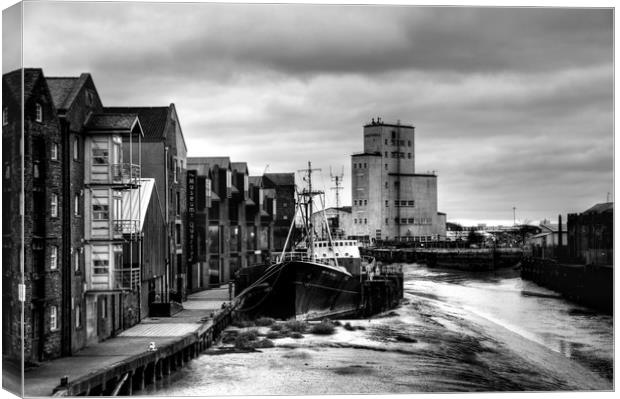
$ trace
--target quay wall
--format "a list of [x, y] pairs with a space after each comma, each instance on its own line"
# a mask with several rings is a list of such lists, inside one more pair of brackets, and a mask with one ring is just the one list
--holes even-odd
[[522, 258], [523, 254], [522, 250], [518, 249], [482, 249], [432, 248], [428, 249], [418, 248], [361, 248], [362, 255], [374, 256], [379, 261], [389, 263], [397, 262], [410, 263], [424, 263], [429, 267], [433, 267], [455, 269], [476, 271], [477, 270], [492, 270], [503, 267], [512, 267], [518, 264]]
[[223, 330], [231, 324], [234, 314], [234, 307], [226, 307], [214, 315], [213, 319], [206, 322], [196, 331], [180, 337], [174, 342], [158, 347], [156, 351], [142, 353], [126, 359], [111, 367], [82, 377], [68, 383], [60, 385], [54, 389], [54, 396], [130, 396], [135, 391], [140, 390], [178, 369], [208, 348], [217, 340]]
[[566, 298], [580, 304], [608, 313], [613, 312], [613, 266], [607, 266], [568, 264], [559, 263], [549, 259], [533, 258], [525, 258], [521, 266], [521, 275], [523, 279], [529, 280], [559, 293]]

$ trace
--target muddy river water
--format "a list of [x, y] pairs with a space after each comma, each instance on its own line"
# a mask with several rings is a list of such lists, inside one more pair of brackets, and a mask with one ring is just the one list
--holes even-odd
[[404, 265], [405, 279], [405, 297], [402, 305], [393, 311], [370, 320], [348, 321], [361, 328], [350, 332], [340, 326], [332, 336], [305, 335], [303, 339], [283, 338], [274, 340], [275, 347], [248, 353], [222, 351], [217, 347], [194, 359], [184, 368], [149, 387], [143, 394], [174, 396], [247, 395], [274, 395], [439, 392], [613, 390], [613, 317], [567, 302], [553, 292], [521, 279], [517, 271], [510, 269], [480, 273], [431, 269], [415, 264]]

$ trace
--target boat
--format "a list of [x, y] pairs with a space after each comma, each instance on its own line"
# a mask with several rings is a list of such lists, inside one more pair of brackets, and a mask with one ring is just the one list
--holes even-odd
[[361, 256], [356, 240], [333, 240], [328, 230], [327, 239], [316, 239], [312, 223], [306, 215], [312, 215], [313, 197], [323, 194], [319, 191], [312, 191], [311, 174], [311, 163], [308, 163], [307, 175], [308, 189], [297, 193], [298, 198], [296, 210], [301, 214], [303, 228], [305, 232], [304, 239], [296, 245], [291, 245], [291, 250], [286, 252], [295, 222], [293, 221], [282, 252], [274, 255], [270, 264], [241, 269], [235, 281], [237, 292], [241, 291], [235, 299], [237, 312], [248, 318], [255, 318], [265, 316], [281, 319], [295, 318], [301, 320], [312, 320], [357, 314], [363, 302], [363, 283], [377, 271], [375, 258]]

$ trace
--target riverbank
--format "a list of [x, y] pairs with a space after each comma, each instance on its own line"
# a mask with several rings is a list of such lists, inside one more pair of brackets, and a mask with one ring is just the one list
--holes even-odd
[[[188, 301], [183, 303], [184, 310], [169, 318], [146, 318], [139, 324], [122, 332], [118, 336], [85, 348], [73, 356], [52, 360], [26, 370], [25, 375], [25, 396], [51, 396], [55, 391], [57, 396], [85, 394], [111, 394], [118, 386], [120, 394], [131, 394], [133, 389], [139, 389], [152, 380], [163, 377], [167, 372], [177, 369], [211, 344], [215, 335], [228, 324], [230, 310], [222, 310], [222, 304], [228, 301], [228, 288], [221, 288], [196, 293], [188, 296]], [[14, 392], [21, 392], [18, 379], [7, 376], [4, 381], [5, 389]], [[61, 378], [67, 376], [67, 385], [59, 386]], [[153, 351], [148, 349], [151, 342], [155, 343], [157, 350]], [[125, 382], [120, 384], [126, 374]]]
[[[520, 332], [479, 313], [466, 311], [432, 295], [432, 290], [421, 290], [409, 284], [406, 288], [405, 301], [395, 310], [368, 320], [341, 320], [342, 324], [349, 322], [355, 329], [336, 328], [336, 334], [325, 336], [305, 333], [303, 338], [272, 338], [275, 347], [249, 351], [233, 351], [229, 345], [219, 344], [192, 361], [186, 367], [150, 389], [145, 389], [144, 394], [156, 396], [253, 395], [377, 394], [429, 392], [574, 391], [608, 391], [613, 389], [612, 377], [606, 378]], [[270, 328], [260, 327], [258, 333], [266, 335]]]

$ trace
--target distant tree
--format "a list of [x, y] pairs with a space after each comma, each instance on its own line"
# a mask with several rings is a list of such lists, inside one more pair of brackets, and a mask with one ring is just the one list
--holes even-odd
[[463, 226], [457, 223], [450, 222], [446, 222], [446, 229], [449, 231], [463, 231]]

